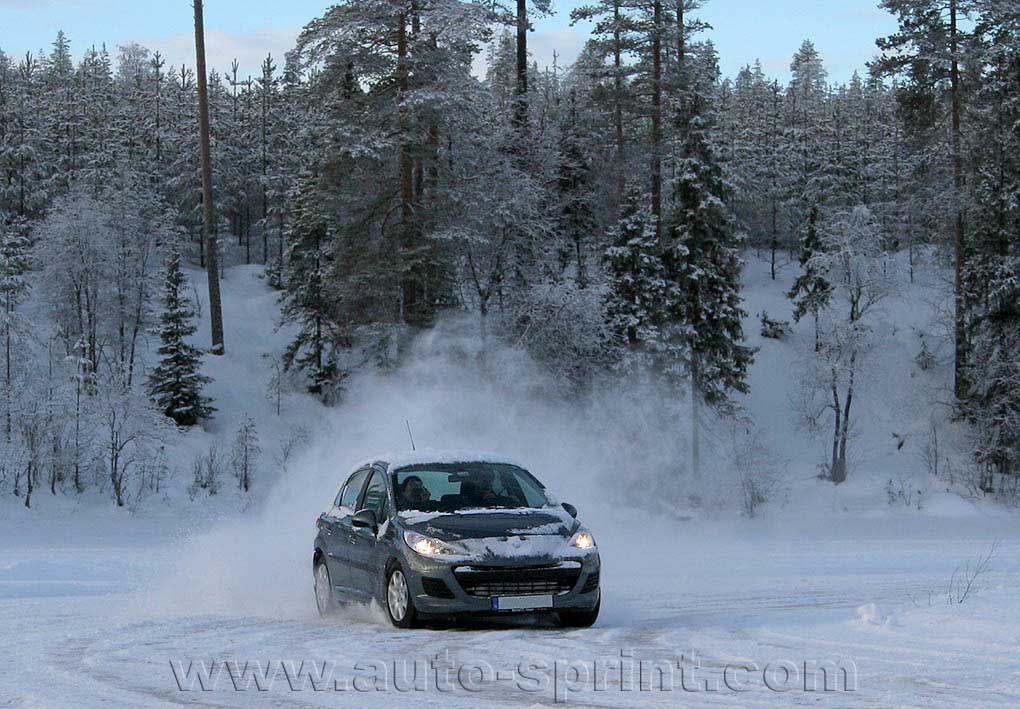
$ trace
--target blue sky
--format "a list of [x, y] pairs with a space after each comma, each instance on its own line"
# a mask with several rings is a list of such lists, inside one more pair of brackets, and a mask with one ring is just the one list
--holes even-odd
[[[874, 39], [896, 29], [892, 17], [877, 7], [877, 0], [710, 0], [698, 15], [714, 26], [708, 34], [718, 46], [724, 74], [732, 76], [741, 66], [760, 58], [770, 75], [787, 78], [790, 58], [803, 39], [810, 37], [821, 51], [832, 80], [844, 81], [875, 54]], [[193, 63], [191, 0], [163, 0], [156, 2], [133, 0], [0, 0], [0, 46], [9, 56], [48, 48], [58, 29], [65, 29], [76, 55], [93, 44], [105, 42], [112, 47], [133, 40], [163, 52], [171, 64]], [[306, 21], [320, 15], [330, 3], [322, 0], [206, 0], [207, 45], [211, 64], [223, 71], [236, 56], [244, 73], [255, 73], [267, 49], [281, 59]], [[569, 25], [569, 10], [581, 2], [554, 0], [555, 16], [538, 20], [530, 43], [535, 60], [548, 64], [555, 49], [564, 63], [570, 63], [585, 40], [588, 28]]]

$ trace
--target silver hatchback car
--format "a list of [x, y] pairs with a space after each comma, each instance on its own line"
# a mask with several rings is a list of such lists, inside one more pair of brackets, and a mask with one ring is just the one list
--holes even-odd
[[313, 554], [314, 591], [319, 613], [328, 614], [341, 602], [378, 600], [396, 627], [409, 628], [429, 617], [482, 616], [553, 612], [566, 627], [588, 627], [596, 621], [600, 607], [600, 559], [593, 535], [576, 519], [577, 510], [567, 503], [554, 504], [537, 478], [518, 464], [495, 456], [450, 452], [416, 453], [380, 458], [357, 467], [343, 485], [329, 509], [318, 517]]

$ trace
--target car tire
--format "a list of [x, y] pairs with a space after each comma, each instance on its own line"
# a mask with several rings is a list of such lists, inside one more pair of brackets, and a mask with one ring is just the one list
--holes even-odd
[[405, 629], [415, 627], [418, 623], [418, 616], [406, 576], [399, 563], [394, 562], [387, 567], [382, 599], [391, 623], [396, 627]]
[[337, 603], [328, 568], [324, 559], [319, 558], [314, 566], [314, 588], [316, 604], [320, 616], [324, 617], [331, 615], [337, 611]]
[[589, 610], [564, 610], [558, 612], [559, 621], [562, 627], [571, 628], [587, 628], [592, 626], [596, 621], [599, 614], [601, 602], [601, 593], [595, 607]]

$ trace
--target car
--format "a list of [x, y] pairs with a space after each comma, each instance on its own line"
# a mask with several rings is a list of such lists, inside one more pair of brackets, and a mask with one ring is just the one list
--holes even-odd
[[329, 509], [317, 517], [312, 563], [316, 605], [321, 615], [331, 614], [342, 603], [379, 601], [394, 626], [407, 629], [435, 617], [452, 618], [553, 613], [565, 627], [590, 627], [597, 619], [601, 603], [601, 562], [594, 536], [577, 518], [577, 510], [568, 503], [557, 504], [536, 477], [523, 466], [507, 458], [485, 454], [448, 452], [416, 452], [381, 456], [356, 467], [343, 484]]

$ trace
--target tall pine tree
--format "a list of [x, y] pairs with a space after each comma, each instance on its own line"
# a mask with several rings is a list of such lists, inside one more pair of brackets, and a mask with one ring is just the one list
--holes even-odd
[[666, 370], [672, 377], [689, 377], [692, 409], [692, 473], [696, 478], [700, 475], [699, 434], [701, 401], [716, 404], [723, 402], [730, 391], [748, 392], [747, 371], [753, 359], [753, 350], [745, 345], [741, 319], [746, 314], [741, 307], [740, 284], [742, 264], [738, 254], [738, 241], [733, 229], [734, 220], [729, 206], [730, 188], [711, 137], [704, 96], [694, 92], [690, 106], [689, 120], [674, 190], [672, 211], [665, 226], [667, 247], [664, 257], [669, 285], [665, 314], [667, 325]]
[[0, 212], [0, 322], [3, 352], [4, 421], [3, 425], [5, 442], [9, 445], [13, 428], [14, 366], [18, 354], [15, 350], [17, 342], [15, 337], [20, 329], [15, 308], [23, 299], [29, 287], [26, 277], [30, 264], [30, 243], [26, 234], [27, 230], [22, 221]]
[[329, 225], [318, 204], [323, 197], [318, 189], [316, 175], [306, 175], [301, 181], [295, 209], [295, 219], [286, 258], [286, 290], [283, 297], [282, 320], [299, 326], [297, 334], [285, 351], [283, 360], [285, 371], [294, 368], [307, 372], [310, 378], [308, 391], [328, 400], [339, 381], [339, 370], [336, 359], [336, 348], [340, 344], [341, 332], [336, 320], [337, 309], [333, 290], [328, 286], [332, 257], [330, 246], [332, 242]]

